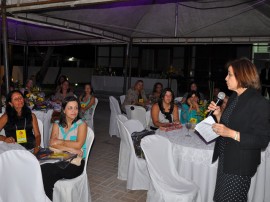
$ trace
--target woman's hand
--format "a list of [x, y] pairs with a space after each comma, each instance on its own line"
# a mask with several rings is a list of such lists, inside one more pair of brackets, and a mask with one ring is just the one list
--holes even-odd
[[213, 100], [208, 107], [207, 113], [208, 112], [213, 111], [213, 115], [215, 115], [218, 120], [218, 122], [220, 118], [222, 113], [220, 107], [216, 105], [216, 104]]
[[58, 139], [54, 138], [56, 139], [52, 139], [51, 138], [50, 143], [51, 146], [58, 145], [63, 145], [64, 140]]
[[212, 125], [212, 128], [215, 133], [223, 137], [227, 137], [234, 138], [235, 132], [235, 130], [233, 130], [227, 127], [223, 124], [216, 123]]
[[5, 138], [4, 142], [9, 143], [15, 143], [16, 142], [14, 138], [12, 137], [6, 137], [6, 140]]

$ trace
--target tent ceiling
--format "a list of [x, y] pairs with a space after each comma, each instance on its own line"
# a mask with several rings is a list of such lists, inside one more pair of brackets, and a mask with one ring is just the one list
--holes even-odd
[[99, 0], [59, 1], [50, 1], [18, 0], [9, 2], [7, 11], [11, 16], [8, 22], [10, 40], [38, 44], [86, 43], [127, 43], [132, 39], [133, 43], [229, 43], [243, 43], [266, 42], [270, 42], [270, 0], [258, 1], [253, 0], [211, 1], [207, 0], [195, 1], [165, 0], [141, 0], [119, 1]]

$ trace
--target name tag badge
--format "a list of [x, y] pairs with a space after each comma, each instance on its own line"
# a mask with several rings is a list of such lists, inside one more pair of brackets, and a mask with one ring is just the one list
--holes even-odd
[[143, 99], [139, 99], [139, 103], [143, 103]]
[[24, 130], [16, 130], [16, 133], [17, 143], [27, 143], [26, 131]]

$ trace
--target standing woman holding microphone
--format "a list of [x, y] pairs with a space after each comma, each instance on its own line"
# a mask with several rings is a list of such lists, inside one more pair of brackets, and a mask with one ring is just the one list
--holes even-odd
[[252, 62], [247, 59], [243, 58], [231, 62], [228, 66], [228, 74], [225, 79], [229, 90], [234, 91], [228, 101], [226, 108], [221, 112], [220, 107], [213, 102], [209, 105], [208, 110], [212, 110], [217, 119], [218, 123], [213, 124], [212, 128], [220, 137], [217, 138], [212, 161], [214, 162], [219, 158], [217, 178], [214, 199], [215, 202], [221, 202], [236, 201], [234, 202], [246, 201], [252, 177], [256, 172], [261, 160], [261, 150], [267, 147], [270, 137], [270, 104], [260, 93], [260, 82], [256, 67]]

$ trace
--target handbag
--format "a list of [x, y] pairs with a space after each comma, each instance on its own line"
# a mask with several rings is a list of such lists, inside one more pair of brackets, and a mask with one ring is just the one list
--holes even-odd
[[145, 129], [145, 130], [138, 132], [136, 132], [136, 131], [131, 134], [131, 136], [133, 143], [135, 151], [136, 156], [140, 158], [144, 158], [145, 160], [144, 154], [142, 150], [140, 145], [141, 141], [141, 139], [145, 137], [146, 136], [155, 134], [155, 131], [150, 131]]

